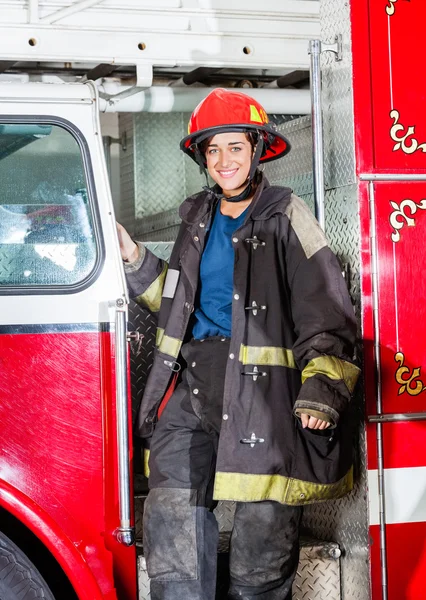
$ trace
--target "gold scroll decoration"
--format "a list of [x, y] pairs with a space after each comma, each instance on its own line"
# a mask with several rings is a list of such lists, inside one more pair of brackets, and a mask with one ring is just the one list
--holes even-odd
[[[390, 216], [390, 223], [394, 230], [391, 236], [392, 241], [395, 243], [399, 242], [401, 238], [399, 230], [406, 224], [407, 226], [411, 227], [415, 226], [415, 219], [411, 217], [416, 213], [418, 209], [426, 210], [426, 199], [422, 199], [417, 205], [412, 199], [404, 199], [399, 206], [396, 202], [390, 201], [391, 206], [394, 210]], [[406, 214], [406, 209], [408, 209], [409, 214]]]
[[395, 109], [390, 112], [390, 116], [394, 121], [394, 123], [390, 130], [390, 136], [392, 140], [396, 142], [393, 148], [393, 151], [401, 150], [407, 154], [412, 154], [419, 150], [426, 153], [426, 143], [420, 143], [413, 136], [415, 133], [415, 126], [410, 126], [406, 127], [398, 122], [401, 114]]
[[420, 379], [421, 373], [421, 367], [414, 368], [410, 375], [410, 368], [404, 365], [405, 361], [405, 355], [401, 352], [396, 352], [394, 359], [400, 365], [395, 374], [395, 378], [400, 387], [398, 391], [399, 396], [400, 394], [407, 393], [412, 396], [418, 395], [426, 390], [426, 387]]
[[397, 1], [398, 0], [388, 0], [388, 4], [386, 7], [386, 13], [390, 16], [392, 16], [395, 12], [395, 6], [394, 6]]

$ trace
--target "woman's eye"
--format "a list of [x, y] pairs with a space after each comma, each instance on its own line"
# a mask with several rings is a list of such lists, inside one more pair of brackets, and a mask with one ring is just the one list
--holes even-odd
[[208, 153], [211, 154], [217, 153], [217, 149], [209, 149]]
[[235, 152], [239, 152], [241, 149], [241, 147], [235, 146], [233, 148], [232, 146], [232, 151]]

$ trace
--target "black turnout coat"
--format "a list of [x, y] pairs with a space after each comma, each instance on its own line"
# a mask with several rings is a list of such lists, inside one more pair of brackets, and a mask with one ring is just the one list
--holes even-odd
[[[356, 331], [354, 312], [338, 261], [328, 245], [323, 232], [305, 204], [287, 188], [270, 186], [263, 177], [242, 226], [234, 232], [232, 240], [235, 251], [231, 344], [224, 385], [223, 419], [219, 442], [214, 491], [215, 500], [255, 501], [272, 500], [291, 505], [305, 504], [342, 496], [352, 488], [352, 441], [349, 405], [359, 372], [352, 360]], [[198, 287], [200, 262], [215, 201], [214, 194], [204, 191], [185, 200], [180, 208], [182, 224], [168, 264], [141, 246], [141, 256], [137, 262], [125, 268], [130, 295], [158, 316], [157, 349], [140, 408], [138, 428], [141, 437], [149, 438], [155, 426], [157, 410], [170, 381], [172, 371], [181, 360], [180, 347], [191, 333], [189, 325]], [[299, 417], [302, 412], [327, 420], [332, 426], [324, 431], [303, 429]]]

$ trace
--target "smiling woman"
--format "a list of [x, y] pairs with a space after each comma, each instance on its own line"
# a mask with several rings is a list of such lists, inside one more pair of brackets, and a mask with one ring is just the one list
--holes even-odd
[[208, 173], [211, 177], [222, 189], [224, 196], [229, 197], [236, 196], [247, 186], [249, 174], [253, 156], [253, 145], [249, 139], [248, 134], [239, 132], [217, 134], [209, 140], [205, 152]]
[[359, 371], [351, 362], [356, 328], [352, 307], [338, 263], [311, 212], [288, 188], [270, 185], [257, 165], [282, 157], [291, 149], [287, 140], [270, 125], [265, 111], [254, 99], [235, 91], [216, 89], [205, 98], [190, 117], [189, 134], [181, 143], [182, 150], [198, 163], [207, 178], [207, 186], [180, 205], [182, 224], [168, 265], [121, 230], [120, 242], [130, 295], [158, 316], [157, 350], [141, 404], [138, 422], [139, 433], [150, 445], [149, 470], [149, 494], [144, 507], [144, 548], [153, 600], [214, 600], [218, 527], [211, 509], [217, 500], [237, 501], [231, 544], [229, 599], [289, 600], [297, 566], [300, 505], [345, 495], [352, 487], [351, 419], [346, 409]]
[[236, 218], [245, 210], [250, 203], [256, 191], [258, 178], [256, 173], [253, 179], [249, 196], [237, 203], [229, 203], [230, 199], [243, 193], [250, 182], [250, 170], [256, 143], [252, 133], [230, 132], [217, 134], [212, 138], [207, 140], [202, 151], [206, 157], [207, 171], [215, 183], [221, 188], [223, 196], [221, 203], [221, 213]]

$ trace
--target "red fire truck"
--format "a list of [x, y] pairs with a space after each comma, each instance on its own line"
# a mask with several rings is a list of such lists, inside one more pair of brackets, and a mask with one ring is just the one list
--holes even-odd
[[[355, 490], [343, 500], [306, 508], [300, 564], [293, 592], [293, 600], [423, 600], [426, 571], [426, 458], [422, 458], [426, 440], [425, 373], [426, 299], [421, 269], [423, 240], [426, 232], [426, 131], [422, 36], [426, 17], [426, 4], [421, 0], [265, 0], [261, 3], [249, 0], [175, 0], [44, 0], [0, 1], [0, 416], [0, 597], [4, 600], [146, 600], [150, 597], [140, 538], [140, 519], [147, 483], [140, 474], [134, 487], [133, 453], [139, 463], [139, 444], [132, 440], [132, 403], [136, 409], [154, 350], [155, 321], [129, 301], [115, 230], [116, 216], [140, 239], [167, 258], [177, 227], [176, 205], [200, 184], [197, 173], [179, 155], [178, 145], [189, 110], [215, 85], [238, 87], [257, 97], [292, 142], [292, 154], [269, 168], [268, 178], [290, 186], [312, 206], [341, 261], [359, 320], [364, 379], [354, 400], [359, 409]], [[121, 165], [121, 200], [113, 203], [110, 187], [110, 139], [103, 143], [100, 113], [120, 113]], [[226, 550], [226, 534], [232, 526], [232, 503], [216, 509], [223, 533], [220, 550]], [[310, 111], [309, 60], [313, 117], [305, 116]], [[161, 151], [163, 158], [160, 171], [154, 157]]]

